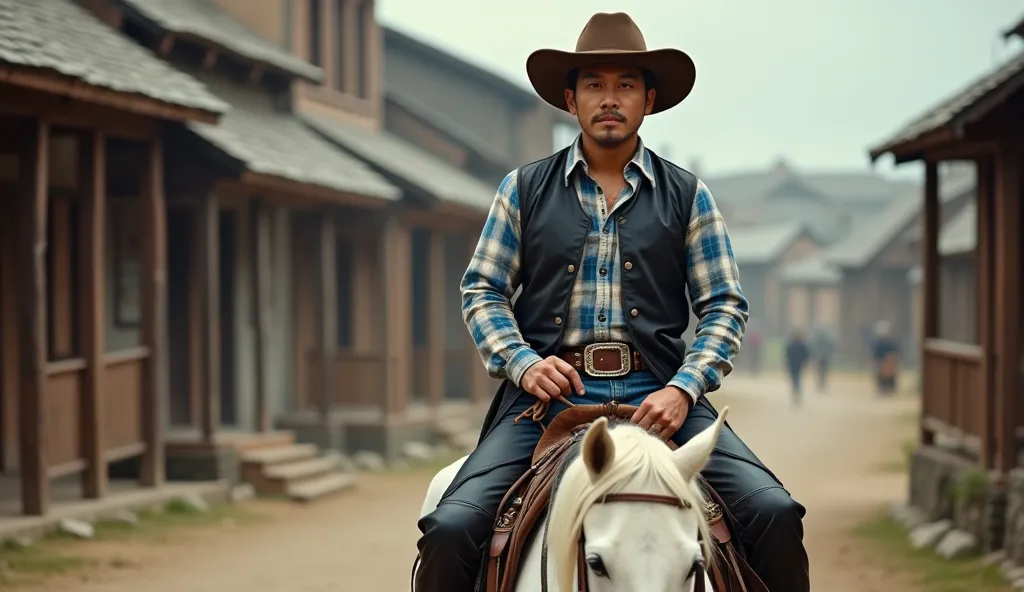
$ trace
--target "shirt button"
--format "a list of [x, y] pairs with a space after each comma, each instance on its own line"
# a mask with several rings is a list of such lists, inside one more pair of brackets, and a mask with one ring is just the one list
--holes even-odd
[[556, 325], [560, 325], [562, 322], [562, 320], [560, 316], [559, 317], [555, 317], [555, 323]]
[[633, 268], [633, 264], [630, 262], [628, 261], [624, 263], [624, 267], [627, 271], [632, 269]]
[[607, 269], [602, 267], [601, 269], [600, 267], [599, 274], [602, 276], [606, 276], [607, 274]]
[[639, 311], [635, 308], [631, 310], [630, 313], [632, 317], [636, 317], [639, 315]]
[[603, 313], [601, 313], [600, 315], [599, 313], [598, 320], [601, 322], [605, 322], [607, 319], [606, 315]]
[[567, 268], [567, 272], [571, 274], [572, 272], [573, 274], [575, 270], [575, 266], [573, 264], [569, 264]]

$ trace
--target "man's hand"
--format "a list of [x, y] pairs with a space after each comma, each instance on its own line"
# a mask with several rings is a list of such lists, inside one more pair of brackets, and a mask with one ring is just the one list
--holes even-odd
[[550, 356], [545, 359], [529, 367], [523, 375], [520, 381], [520, 386], [527, 392], [544, 402], [548, 401], [553, 397], [570, 395], [573, 387], [579, 395], [585, 393], [581, 378], [575, 368], [562, 359], [556, 356]]
[[674, 386], [668, 386], [649, 395], [641, 404], [630, 421], [645, 429], [650, 429], [654, 427], [660, 438], [666, 441], [677, 432], [684, 422], [692, 404], [692, 400], [686, 392]]

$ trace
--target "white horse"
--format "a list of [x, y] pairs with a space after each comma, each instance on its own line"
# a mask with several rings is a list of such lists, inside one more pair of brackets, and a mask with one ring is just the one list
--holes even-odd
[[[712, 561], [708, 526], [703, 512], [704, 500], [696, 479], [712, 452], [729, 408], [723, 408], [715, 423], [674, 452], [654, 435], [628, 422], [611, 424], [603, 417], [592, 423], [582, 441], [580, 455], [566, 455], [567, 466], [552, 496], [549, 521], [538, 523], [536, 531], [547, 538], [549, 592], [575, 592], [578, 542], [583, 536], [589, 592], [692, 592], [696, 576], [704, 579], [704, 590], [713, 590], [706, 570], [701, 568]], [[536, 592], [541, 590], [542, 547], [535, 535], [527, 542], [514, 591]], [[465, 460], [466, 456], [439, 471], [431, 482], [421, 510], [421, 517], [433, 511]], [[602, 503], [604, 497], [616, 493], [656, 495], [679, 500], [679, 506], [656, 502]]]

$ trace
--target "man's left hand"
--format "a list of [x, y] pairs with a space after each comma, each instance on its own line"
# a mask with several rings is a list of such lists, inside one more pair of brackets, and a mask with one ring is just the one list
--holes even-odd
[[649, 395], [641, 404], [630, 421], [645, 429], [649, 429], [653, 427], [661, 439], [667, 440], [673, 436], [683, 424], [692, 404], [692, 400], [686, 392], [674, 386], [668, 386]]

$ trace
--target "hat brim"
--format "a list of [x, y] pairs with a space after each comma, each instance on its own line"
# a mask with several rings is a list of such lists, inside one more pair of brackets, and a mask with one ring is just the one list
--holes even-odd
[[696, 75], [695, 64], [688, 54], [679, 50], [667, 48], [647, 51], [612, 51], [572, 52], [550, 49], [542, 49], [534, 52], [527, 58], [527, 72], [534, 89], [543, 100], [557, 108], [568, 111], [565, 96], [568, 74], [574, 69], [588, 66], [611, 65], [628, 65], [648, 70], [654, 75], [656, 82], [656, 95], [651, 114], [667, 110], [683, 101], [689, 94], [694, 86]]

